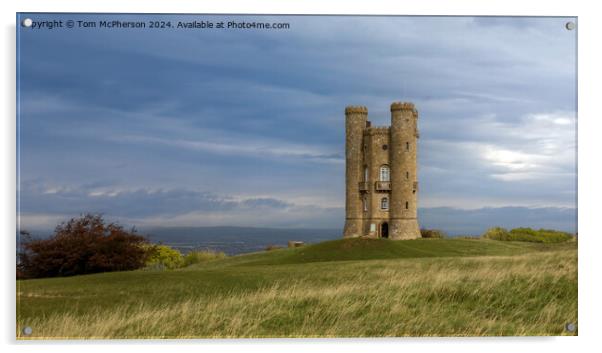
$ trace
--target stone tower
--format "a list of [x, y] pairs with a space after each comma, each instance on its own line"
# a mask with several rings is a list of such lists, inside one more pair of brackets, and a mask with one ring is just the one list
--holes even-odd
[[418, 188], [417, 165], [417, 140], [419, 136], [417, 125], [418, 114], [413, 103], [391, 103], [391, 127], [372, 127], [368, 117], [367, 108], [362, 106], [349, 106], [345, 109], [346, 143], [346, 219], [343, 237], [357, 237], [364, 236], [373, 238], [412, 239], [421, 237], [417, 219], [417, 196]]

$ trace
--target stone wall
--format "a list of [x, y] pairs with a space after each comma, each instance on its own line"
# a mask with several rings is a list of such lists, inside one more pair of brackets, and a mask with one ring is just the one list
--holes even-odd
[[[417, 184], [418, 180], [417, 169], [417, 143], [418, 133], [417, 122], [418, 114], [412, 103], [392, 103], [391, 108], [391, 127], [371, 127], [368, 119], [368, 112], [366, 107], [351, 106], [346, 108], [346, 217], [344, 237], [355, 237], [360, 236], [381, 237], [381, 224], [387, 222], [389, 237], [393, 239], [411, 239], [421, 237], [417, 219]], [[380, 181], [380, 170], [381, 166], [390, 166], [390, 190], [376, 190], [376, 183]], [[381, 210], [381, 199], [388, 197], [389, 210]], [[366, 167], [368, 172], [366, 179]]]

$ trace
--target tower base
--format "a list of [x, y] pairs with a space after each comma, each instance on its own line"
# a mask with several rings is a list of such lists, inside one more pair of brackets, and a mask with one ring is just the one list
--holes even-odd
[[395, 240], [410, 239], [414, 239], [421, 238], [420, 228], [418, 224], [417, 219], [392, 219], [390, 221], [389, 238]]
[[362, 220], [360, 219], [346, 219], [343, 237], [346, 238], [353, 238], [362, 236], [363, 234]]

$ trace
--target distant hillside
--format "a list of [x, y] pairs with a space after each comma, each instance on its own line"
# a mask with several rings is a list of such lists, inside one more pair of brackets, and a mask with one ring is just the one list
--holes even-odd
[[447, 207], [419, 208], [418, 213], [420, 227], [443, 230], [450, 235], [480, 235], [487, 229], [494, 226], [501, 226], [507, 228], [527, 227], [553, 229], [573, 233], [577, 232], [577, 209], [573, 208], [545, 207], [539, 208], [517, 207], [484, 208], [468, 210]]
[[[476, 209], [462, 209], [450, 207], [418, 208], [418, 212], [420, 227], [432, 229], [440, 229], [451, 235], [480, 235], [488, 228], [494, 226], [501, 226], [507, 228], [527, 227], [538, 228], [548, 228], [575, 233], [577, 224], [577, 209], [568, 207], [521, 207], [510, 206], [506, 207], [488, 207]], [[275, 226], [274, 222], [267, 221], [259, 227], [253, 227], [243, 224], [235, 224], [214, 226], [160, 227], [144, 226], [144, 222], [134, 223], [119, 219], [124, 215], [116, 214], [105, 214], [106, 219], [119, 222], [127, 227], [135, 226], [146, 233], [154, 233], [159, 237], [167, 236], [188, 237], [194, 234], [194, 238], [209, 236], [218, 233], [224, 236], [237, 238], [239, 234], [243, 233], [259, 237], [286, 233], [292, 236], [306, 236], [313, 237], [315, 233], [320, 240], [324, 235], [329, 239], [333, 239], [332, 234], [341, 235], [344, 222], [344, 208], [340, 208], [340, 212], [331, 219], [330, 226], [301, 229], [282, 226]], [[27, 224], [25, 220], [21, 220], [21, 227], [35, 235], [43, 237], [51, 234], [56, 225], [52, 224], [45, 228], [38, 228]], [[307, 224], [313, 224], [309, 219]], [[67, 216], [64, 221], [68, 220]]]
[[234, 241], [239, 240], [243, 237], [249, 237], [258, 240], [268, 241], [273, 240], [285, 241], [290, 240], [314, 240], [319, 241], [329, 239], [334, 239], [340, 237], [342, 230], [338, 229], [296, 229], [274, 228], [241, 227], [227, 226], [217, 226], [215, 227], [161, 227], [141, 229], [141, 232], [149, 235], [153, 240], [160, 241], [168, 241], [176, 239], [182, 242], [191, 242], [201, 240], [212, 240], [219, 239], [223, 241]]
[[[342, 224], [345, 218], [342, 213], [338, 221], [340, 227], [308, 229], [231, 226], [193, 227], [146, 227], [137, 225], [142, 234], [149, 235], [152, 241], [174, 246], [185, 252], [189, 249], [198, 248], [209, 248], [234, 254], [263, 250], [269, 245], [277, 245], [286, 246], [288, 240], [299, 240], [308, 243], [314, 243], [328, 240], [339, 239], [342, 235]], [[446, 207], [436, 208], [419, 208], [418, 213], [420, 227], [431, 229], [439, 229], [451, 236], [462, 235], [480, 235], [487, 229], [494, 226], [501, 226], [509, 229], [520, 227], [542, 228], [553, 229], [573, 233], [577, 232], [577, 209], [571, 208], [546, 207], [542, 208], [516, 207], [484, 208], [468, 210]], [[23, 224], [23, 228], [30, 231], [36, 237], [45, 237], [53, 234], [51, 229], [40, 230], [32, 229]], [[125, 223], [126, 226], [136, 225]], [[106, 218], [113, 220], [112, 216]], [[19, 236], [17, 232], [17, 241]]]
[[223, 226], [221, 227], [163, 227], [140, 229], [141, 233], [148, 235], [151, 241], [164, 243], [178, 248], [184, 252], [188, 249], [199, 248], [210, 248], [232, 254], [263, 250], [269, 245], [275, 245], [286, 246], [289, 240], [297, 240], [309, 243], [313, 243], [340, 238], [342, 233], [341, 229], [294, 229], [272, 228], [238, 227]]

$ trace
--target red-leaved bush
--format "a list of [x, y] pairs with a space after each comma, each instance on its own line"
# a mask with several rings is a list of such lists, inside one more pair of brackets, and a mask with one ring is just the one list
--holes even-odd
[[144, 266], [148, 252], [143, 245], [149, 242], [146, 238], [137, 234], [135, 229], [128, 231], [124, 230], [122, 226], [112, 223], [105, 224], [101, 215], [86, 214], [78, 218], [74, 218], [57, 226], [52, 237], [45, 239], [32, 239], [26, 236], [21, 241], [21, 250], [18, 255], [17, 275], [23, 278], [30, 278], [51, 277], [137, 269]]

